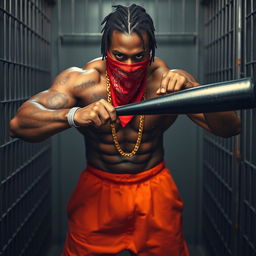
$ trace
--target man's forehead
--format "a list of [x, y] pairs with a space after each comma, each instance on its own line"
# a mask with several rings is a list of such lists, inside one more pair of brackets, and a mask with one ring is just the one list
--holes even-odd
[[142, 42], [141, 38], [138, 33], [134, 32], [130, 33], [132, 34], [125, 33], [115, 30], [112, 32], [111, 39], [111, 46], [115, 47], [116, 46], [127, 47], [138, 47], [147, 48], [148, 46], [148, 42], [149, 38], [147, 32], [143, 31], [142, 30], [141, 35], [143, 39], [143, 41]]

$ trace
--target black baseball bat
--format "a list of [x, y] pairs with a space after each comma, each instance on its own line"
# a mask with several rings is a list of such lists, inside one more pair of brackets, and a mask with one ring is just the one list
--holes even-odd
[[256, 88], [251, 78], [243, 78], [241, 79], [209, 84], [187, 89], [177, 92], [143, 101], [116, 107], [116, 112], [118, 116], [127, 115], [152, 114], [181, 114], [209, 112], [214, 112], [235, 110], [252, 108], [256, 108]]

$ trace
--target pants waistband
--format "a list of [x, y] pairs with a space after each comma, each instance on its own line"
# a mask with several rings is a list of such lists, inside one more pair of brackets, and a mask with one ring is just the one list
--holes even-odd
[[105, 181], [112, 183], [126, 184], [137, 183], [143, 182], [155, 176], [165, 169], [165, 164], [163, 160], [162, 162], [151, 168], [143, 171], [139, 173], [131, 174], [123, 173], [125, 174], [119, 174], [106, 172], [101, 170], [97, 169], [90, 165], [88, 165], [85, 171]]

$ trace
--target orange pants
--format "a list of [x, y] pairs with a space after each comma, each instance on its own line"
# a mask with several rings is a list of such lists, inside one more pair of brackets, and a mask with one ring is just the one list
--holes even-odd
[[132, 255], [145, 256], [188, 256], [189, 254], [186, 243], [183, 237], [182, 226], [182, 214], [183, 204], [176, 186], [169, 171], [162, 162], [151, 169], [137, 174], [117, 174], [109, 173], [96, 169], [91, 166], [81, 173], [76, 187], [68, 203], [67, 211], [68, 213], [68, 230], [66, 238], [64, 250], [61, 256], [106, 256], [115, 255], [124, 250], [129, 250]]

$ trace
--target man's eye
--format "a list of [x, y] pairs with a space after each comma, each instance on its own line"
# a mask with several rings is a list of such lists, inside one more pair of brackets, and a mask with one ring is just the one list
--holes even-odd
[[120, 54], [115, 54], [116, 58], [119, 59], [123, 59], [124, 56]]
[[140, 60], [141, 59], [145, 56], [143, 55], [136, 55], [136, 59]]

